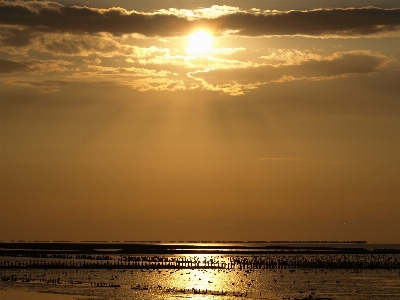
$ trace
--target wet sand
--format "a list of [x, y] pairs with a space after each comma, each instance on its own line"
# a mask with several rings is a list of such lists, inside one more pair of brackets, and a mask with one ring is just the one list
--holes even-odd
[[92, 297], [89, 297], [91, 298], [81, 296], [57, 294], [42, 293], [26, 291], [24, 290], [10, 289], [6, 289], [8, 290], [0, 290], [0, 300], [71, 300], [96, 299]]

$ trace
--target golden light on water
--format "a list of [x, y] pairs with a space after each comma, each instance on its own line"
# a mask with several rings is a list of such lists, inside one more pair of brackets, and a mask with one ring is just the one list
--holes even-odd
[[[192, 269], [189, 264], [187, 269], [170, 269], [154, 271], [153, 269], [145, 272], [156, 272], [163, 276], [158, 280], [157, 285], [160, 285], [164, 289], [168, 290], [168, 289], [193, 295], [195, 297], [196, 293], [203, 294], [221, 293], [223, 291], [232, 290], [232, 280], [239, 282], [239, 278], [236, 278], [236, 270], [232, 269], [233, 270], [211, 269], [206, 269], [199, 268], [194, 264]], [[200, 254], [198, 255], [190, 255], [178, 256], [178, 259], [185, 259], [185, 261], [196, 261], [202, 264], [209, 264], [214, 263], [216, 267], [219, 261], [221, 263], [226, 260], [223, 257], [215, 255]], [[229, 276], [225, 273], [225, 272], [229, 272]], [[136, 284], [141, 282], [134, 283]]]
[[213, 38], [212, 35], [205, 31], [199, 31], [192, 34], [188, 37], [188, 46], [185, 51], [189, 54], [194, 55], [203, 55], [208, 53], [212, 51], [213, 42]]

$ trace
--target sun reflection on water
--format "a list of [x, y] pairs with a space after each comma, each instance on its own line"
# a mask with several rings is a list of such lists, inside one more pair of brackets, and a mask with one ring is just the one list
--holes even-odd
[[[194, 255], [192, 256], [186, 255], [179, 258], [199, 262], [203, 264], [213, 264], [216, 268], [209, 269], [199, 268], [195, 266], [193, 268], [181, 269], [143, 270], [140, 272], [144, 275], [155, 273], [159, 276], [155, 276], [158, 278], [157, 282], [152, 281], [152, 276], [146, 276], [145, 282], [153, 286], [157, 286], [160, 291], [167, 292], [182, 293], [194, 295], [199, 295], [203, 300], [205, 295], [240, 295], [244, 296], [251, 293], [253, 284], [257, 281], [250, 271], [235, 269], [226, 269], [218, 268], [218, 263], [220, 264], [227, 259], [223, 256], [202, 254], [204, 255]], [[140, 283], [133, 283], [133, 285], [140, 285]]]
[[[396, 298], [400, 293], [398, 273], [390, 270], [292, 269], [207, 269], [203, 268], [171, 269], [158, 269], [62, 270], [2, 270], [3, 276], [30, 277], [31, 281], [27, 283], [15, 281], [15, 282], [0, 281], [0, 287], [6, 288], [27, 289], [33, 292], [42, 292], [56, 294], [78, 295], [92, 299], [117, 300], [131, 300], [135, 299], [149, 300], [186, 298], [187, 299], [235, 299], [239, 296], [256, 299], [266, 299], [270, 300], [304, 298], [314, 294], [314, 300], [319, 297], [336, 299], [347, 300], [357, 299], [361, 300], [380, 299], [382, 295], [389, 295]], [[52, 283], [46, 284], [43, 280], [49, 280], [59, 278], [61, 283], [56, 284]], [[202, 256], [203, 259], [222, 259], [222, 256]], [[354, 290], [355, 285], [359, 288], [358, 292]], [[226, 293], [226, 297], [216, 297]], [[81, 283], [72, 284], [70, 280]]]

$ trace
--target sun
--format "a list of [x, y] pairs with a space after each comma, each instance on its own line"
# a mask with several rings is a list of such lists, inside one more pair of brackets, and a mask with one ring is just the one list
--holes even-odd
[[189, 54], [196, 55], [202, 55], [207, 54], [207, 53], [212, 51], [213, 39], [212, 35], [207, 32], [203, 31], [199, 31], [189, 35], [188, 40], [188, 48], [186, 48], [186, 52]]

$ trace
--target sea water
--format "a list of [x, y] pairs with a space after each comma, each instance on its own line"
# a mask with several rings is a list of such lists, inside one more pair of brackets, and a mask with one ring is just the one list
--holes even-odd
[[[328, 298], [346, 300], [400, 299], [400, 276], [399, 271], [382, 270], [285, 270], [203, 270], [199, 269], [171, 270], [59, 270], [2, 271], [2, 275], [13, 275], [20, 278], [27, 277], [37, 279], [30, 282], [1, 282], [1, 289], [22, 289], [34, 292], [87, 296], [93, 299], [108, 299], [119, 300], [126, 299], [209, 299], [237, 299], [238, 296], [257, 299], [310, 298]], [[50, 282], [59, 278], [59, 283]]]
[[[344, 300], [367, 300], [400, 299], [400, 269], [364, 269], [292, 268], [257, 269], [236, 267], [232, 268], [172, 268], [148, 269], [144, 266], [138, 269], [121, 268], [97, 269], [0, 269], [1, 277], [0, 290], [6, 290], [15, 289], [38, 293], [72, 295], [89, 299], [103, 300], [164, 299], [234, 299], [241, 298], [264, 299], [321, 299]], [[260, 255], [225, 255], [203, 254], [201, 255], [159, 255], [159, 259], [192, 259], [196, 257], [200, 260], [227, 262], [234, 258], [253, 257], [260, 257]], [[31, 261], [31, 257], [3, 257], [0, 260], [17, 263]], [[378, 259], [400, 261], [399, 254], [380, 255]], [[46, 260], [50, 262], [65, 261], [70, 259], [42, 258], [34, 258], [40, 261]], [[111, 255], [111, 261], [121, 261], [123, 256], [119, 255]], [[285, 255], [276, 255], [275, 259], [283, 259]], [[398, 249], [398, 245], [391, 245], [390, 249]], [[308, 255], [298, 255], [300, 259]], [[376, 246], [372, 248], [387, 248]]]
[[1, 281], [0, 289], [21, 289], [34, 292], [85, 296], [95, 299], [125, 300], [132, 299], [211, 299], [233, 299], [239, 297], [262, 299], [328, 298], [344, 300], [400, 299], [400, 270], [393, 270], [311, 269], [206, 269], [112, 269], [108, 270], [100, 269], [94, 270], [52, 269], [44, 270], [1, 270], [1, 276], [12, 276], [16, 281]]

